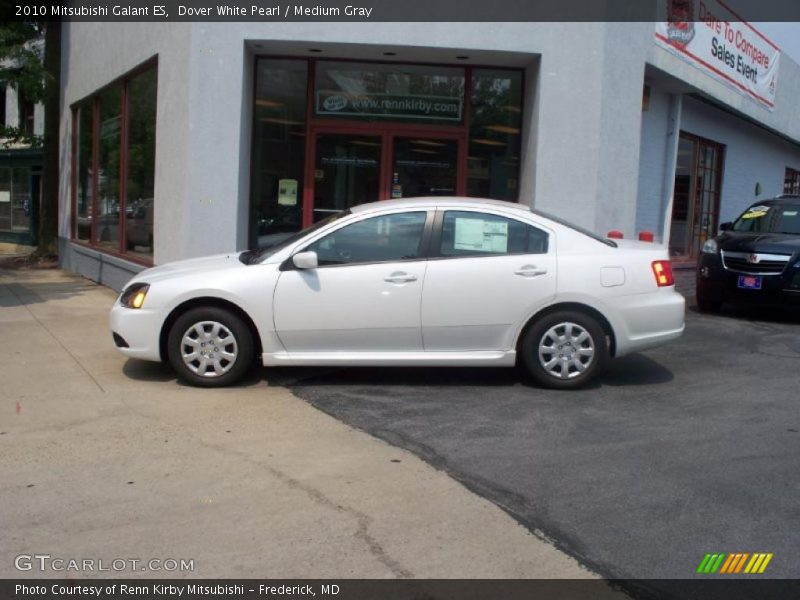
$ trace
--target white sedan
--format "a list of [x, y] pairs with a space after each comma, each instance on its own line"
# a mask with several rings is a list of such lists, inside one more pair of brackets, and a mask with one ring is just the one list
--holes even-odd
[[677, 338], [684, 331], [684, 298], [676, 292], [666, 249], [650, 243], [606, 239], [518, 204], [487, 200], [440, 197], [384, 201], [355, 207], [289, 237], [271, 248], [174, 262], [142, 271], [128, 283], [111, 311], [110, 320], [115, 346], [127, 357], [155, 361], [168, 360], [182, 380], [201, 386], [224, 386], [239, 380], [259, 355], [263, 365], [512, 366], [520, 362], [540, 385], [555, 388], [577, 388], [592, 379], [610, 358], [653, 347]]

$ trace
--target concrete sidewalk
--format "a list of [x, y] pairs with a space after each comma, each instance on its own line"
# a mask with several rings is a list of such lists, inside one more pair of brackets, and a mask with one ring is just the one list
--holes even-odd
[[[244, 386], [222, 390], [200, 390], [180, 385], [166, 366], [128, 361], [113, 349], [106, 316], [115, 296], [111, 290], [55, 270], [0, 271], [0, 337], [4, 351], [0, 369], [0, 578], [126, 576], [356, 578], [412, 577], [425, 578], [583, 578], [595, 576], [515, 522], [501, 510], [413, 456], [323, 414], [279, 387], [269, 387], [267, 370], [260, 370]], [[46, 554], [67, 560], [193, 559], [192, 572], [136, 571], [106, 572], [16, 571], [13, 560], [20, 554]]]

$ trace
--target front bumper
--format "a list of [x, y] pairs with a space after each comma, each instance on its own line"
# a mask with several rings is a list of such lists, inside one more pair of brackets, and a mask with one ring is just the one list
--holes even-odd
[[702, 254], [698, 262], [696, 278], [698, 294], [703, 294], [708, 300], [723, 302], [777, 304], [800, 304], [800, 261], [790, 261], [781, 274], [761, 275], [761, 289], [740, 289], [737, 284], [740, 276], [747, 276], [751, 274], [732, 271], [724, 268], [719, 254]]
[[163, 320], [161, 311], [147, 308], [133, 309], [124, 307], [117, 301], [111, 311], [110, 316], [110, 327], [112, 334], [116, 334], [126, 343], [128, 347], [121, 347], [119, 341], [115, 339], [115, 348], [124, 355], [133, 358], [152, 361], [161, 361], [160, 348], [160, 331]]

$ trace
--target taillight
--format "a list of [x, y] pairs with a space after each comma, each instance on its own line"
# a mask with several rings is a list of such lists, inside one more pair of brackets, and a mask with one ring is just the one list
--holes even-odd
[[652, 262], [652, 267], [658, 287], [665, 287], [674, 285], [674, 278], [670, 260], [660, 260]]

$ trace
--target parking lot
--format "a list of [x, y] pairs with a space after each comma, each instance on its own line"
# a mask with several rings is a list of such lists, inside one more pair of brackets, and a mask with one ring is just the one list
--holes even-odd
[[800, 463], [800, 408], [798, 404], [798, 372], [800, 353], [800, 321], [790, 313], [730, 310], [719, 316], [704, 316], [689, 308], [685, 336], [675, 344], [614, 361], [608, 373], [588, 389], [576, 392], [549, 391], [527, 385], [520, 373], [508, 370], [358, 369], [280, 373], [294, 393], [341, 420], [410, 451], [459, 480], [606, 577], [691, 578], [706, 552], [774, 552], [767, 574], [771, 577], [796, 577], [800, 570], [800, 544], [796, 535]]
[[[0, 573], [19, 577], [9, 558], [21, 552], [44, 552], [63, 557], [195, 558], [197, 570], [168, 576], [246, 576], [345, 577], [548, 577], [691, 578], [706, 552], [770, 552], [769, 577], [795, 577], [800, 570], [796, 532], [800, 463], [800, 414], [797, 403], [800, 320], [789, 312], [728, 310], [719, 316], [700, 315], [690, 306], [685, 337], [669, 346], [613, 361], [609, 371], [588, 389], [575, 392], [549, 391], [530, 385], [519, 371], [503, 369], [256, 369], [243, 386], [222, 390], [199, 390], [180, 385], [166, 366], [127, 361], [112, 350], [104, 320], [114, 292], [83, 280], [55, 272], [0, 273], [0, 322], [12, 360], [0, 365], [3, 401], [0, 411], [0, 513], [5, 535]], [[692, 293], [686, 277], [680, 289]]]

